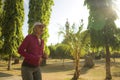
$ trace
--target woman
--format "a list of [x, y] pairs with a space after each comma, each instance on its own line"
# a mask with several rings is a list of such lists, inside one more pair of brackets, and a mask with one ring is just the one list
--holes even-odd
[[43, 33], [45, 25], [39, 22], [37, 22], [34, 24], [33, 33], [28, 35], [27, 35], [20, 46], [18, 50], [19, 54], [24, 57], [24, 59], [22, 65], [21, 71], [22, 77], [23, 80], [42, 80], [40, 68], [40, 64], [42, 60], [42, 58], [46, 58], [43, 56], [44, 42], [41, 38], [41, 36]]

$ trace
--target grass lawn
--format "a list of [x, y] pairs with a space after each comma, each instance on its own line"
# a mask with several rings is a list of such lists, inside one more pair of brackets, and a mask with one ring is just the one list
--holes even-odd
[[[41, 67], [42, 74], [43, 78], [43, 80], [70, 80], [72, 78], [74, 71], [73, 61], [71, 60], [65, 60], [64, 66], [62, 60], [54, 59], [48, 59], [47, 61], [47, 65], [43, 67]], [[82, 67], [84, 63], [84, 60], [81, 60], [80, 62], [81, 66], [81, 70], [80, 79], [78, 80], [104, 80], [105, 76], [105, 63], [104, 59], [100, 60], [95, 60], [94, 63], [95, 61], [95, 66], [92, 68], [91, 69], [85, 68]], [[21, 76], [20, 69], [21, 65], [21, 61], [20, 60], [20, 64], [18, 64], [12, 65], [12, 70], [8, 71], [7, 70], [7, 63], [4, 61], [0, 61], [0, 78], [5, 77], [18, 76], [20, 77]], [[112, 61], [114, 60], [111, 60], [111, 70], [112, 75], [113, 79], [111, 80], [120, 80], [120, 58], [115, 60], [117, 61], [114, 64]]]

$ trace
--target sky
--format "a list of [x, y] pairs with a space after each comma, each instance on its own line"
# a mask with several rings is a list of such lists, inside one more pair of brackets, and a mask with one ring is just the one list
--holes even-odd
[[[49, 36], [47, 44], [48, 45], [59, 43], [63, 40], [63, 36], [61, 35], [62, 36], [58, 36], [58, 32], [59, 32], [61, 28], [65, 28], [65, 25], [67, 18], [70, 24], [70, 27], [74, 22], [76, 25], [76, 26], [80, 25], [81, 18], [82, 20], [83, 18], [84, 28], [83, 27], [84, 31], [87, 27], [88, 22], [89, 10], [88, 12], [87, 7], [84, 6], [84, 0], [54, 0], [54, 6], [52, 7], [52, 11], [49, 26], [48, 24]], [[30, 0], [24, 0], [25, 2], [24, 6], [25, 10], [25, 19], [23, 27], [23, 33], [25, 37], [27, 34], [28, 27], [27, 20], [28, 22], [28, 18], [27, 16], [29, 11], [28, 8], [28, 1]], [[117, 20], [116, 23], [120, 28], [120, 20]], [[118, 0], [119, 2], [116, 3], [119, 5], [120, 5], [120, 1]], [[119, 11], [118, 14], [120, 14]]]
[[[47, 45], [54, 44], [61, 42], [63, 39], [62, 35], [60, 36], [58, 36], [58, 32], [59, 32], [61, 28], [65, 28], [65, 25], [67, 18], [70, 24], [70, 27], [74, 22], [77, 26], [78, 25], [80, 24], [80, 20], [82, 19], [85, 21], [83, 22], [87, 24], [84, 25], [87, 26], [88, 11], [86, 7], [83, 7], [83, 1], [85, 0], [54, 0], [54, 6], [52, 7], [52, 11], [49, 26], [48, 24], [49, 36], [48, 40]], [[27, 23], [28, 19], [28, 10], [29, 12], [28, 7], [28, 0], [24, 0], [25, 2], [24, 6], [25, 10], [25, 19], [23, 27], [23, 33], [25, 37], [27, 35], [28, 25]], [[84, 27], [84, 28], [85, 29], [87, 27]]]

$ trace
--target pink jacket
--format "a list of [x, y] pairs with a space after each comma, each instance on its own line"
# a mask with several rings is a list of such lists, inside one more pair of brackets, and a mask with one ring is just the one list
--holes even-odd
[[18, 50], [19, 54], [23, 56], [24, 57], [24, 61], [28, 63], [29, 64], [30, 64], [34, 66], [39, 66], [40, 65], [39, 61], [41, 57], [42, 59], [43, 54], [44, 42], [42, 39], [41, 44], [40, 46], [37, 38], [35, 35], [29, 34], [31, 35], [27, 35], [25, 39], [23, 41]]

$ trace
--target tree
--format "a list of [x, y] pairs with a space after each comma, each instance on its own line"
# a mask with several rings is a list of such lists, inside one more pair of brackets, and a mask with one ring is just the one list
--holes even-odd
[[56, 58], [55, 52], [56, 50], [56, 46], [55, 45], [52, 45], [48, 46], [48, 47], [50, 51], [50, 56], [49, 57], [54, 59], [55, 58]]
[[[3, 12], [2, 5], [2, 0], [0, 0], [0, 20], [1, 22], [2, 20], [2, 10]], [[2, 25], [2, 23], [0, 22], [0, 28]]]
[[29, 28], [28, 33], [32, 33], [34, 21], [35, 23], [37, 21], [38, 23], [38, 21], [46, 25], [46, 27], [42, 36], [43, 40], [44, 38], [45, 46], [45, 51], [44, 49], [45, 53], [49, 54], [46, 52], [48, 48], [46, 44], [47, 40], [48, 36], [49, 38], [48, 32], [48, 28], [47, 27], [49, 23], [52, 9], [52, 7], [54, 4], [53, 0], [30, 0], [29, 3], [29, 15], [28, 13], [29, 21], [28, 19]]
[[0, 50], [2, 48], [3, 42], [1, 38], [2, 34], [2, 11], [3, 13], [2, 4], [2, 0], [0, 0]]
[[[0, 0], [0, 19], [2, 22], [2, 10], [3, 12], [2, 4], [2, 0]], [[0, 23], [0, 27], [2, 25], [1, 21]]]
[[1, 50], [3, 43], [2, 38], [1, 40], [2, 30], [1, 32], [2, 28], [2, 11], [3, 13], [2, 4], [2, 0], [0, 0], [0, 60], [1, 58]]
[[4, 20], [2, 30], [3, 34], [2, 35], [4, 43], [3, 48], [3, 52], [4, 54], [9, 56], [8, 66], [8, 70], [10, 70], [11, 66], [11, 60], [12, 56], [18, 56], [18, 54], [17, 49], [19, 45], [23, 38], [22, 31], [22, 27], [24, 19], [24, 11], [23, 0], [5, 0], [4, 3]]
[[70, 51], [72, 56], [73, 56], [75, 64], [75, 70], [72, 80], [78, 80], [80, 73], [80, 60], [79, 62], [80, 58], [80, 56], [83, 54], [81, 52], [84, 47], [83, 47], [85, 43], [83, 42], [85, 42], [87, 37], [88, 37], [89, 33], [89, 31], [86, 31], [82, 32], [83, 22], [81, 19], [81, 25], [80, 23], [79, 29], [76, 33], [75, 30], [75, 24], [73, 24], [72, 28], [68, 28], [70, 29], [68, 34], [67, 35], [62, 31], [59, 33], [64, 33], [65, 37], [64, 41], [62, 42], [70, 46]]
[[118, 40], [116, 36], [116, 26], [114, 22], [116, 20], [117, 16], [117, 15], [114, 9], [113, 8], [113, 4], [114, 4], [113, 0], [85, 0], [84, 4], [88, 6], [86, 7], [88, 7], [90, 16], [89, 17], [88, 28], [90, 31], [91, 38], [91, 42], [93, 47], [99, 47], [101, 46], [105, 48], [106, 54], [106, 80], [111, 80], [112, 78], [110, 68], [110, 47], [116, 47], [114, 46], [118, 45], [118, 41], [116, 40]]
[[63, 65], [64, 67], [64, 63], [65, 59], [71, 58], [70, 51], [70, 49], [68, 45], [66, 44], [60, 43], [62, 44], [57, 44], [55, 53], [56, 57], [63, 60]]

